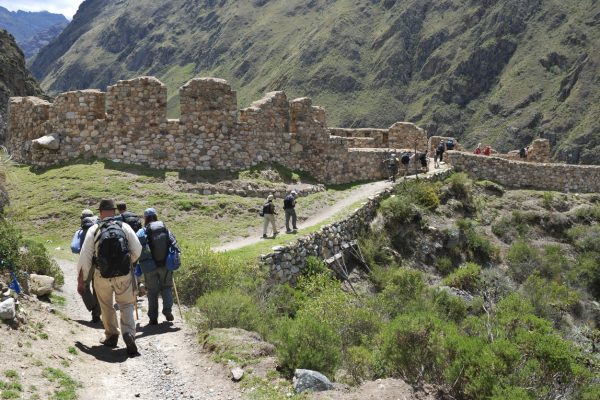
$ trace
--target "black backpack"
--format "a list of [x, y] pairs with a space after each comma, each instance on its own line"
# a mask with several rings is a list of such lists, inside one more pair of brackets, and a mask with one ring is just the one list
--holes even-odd
[[526, 152], [525, 148], [521, 148], [519, 152], [520, 159], [521, 158], [525, 158], [526, 156]]
[[294, 198], [292, 195], [288, 195], [284, 200], [284, 209], [290, 209], [294, 208]]
[[454, 140], [452, 139], [448, 139], [447, 144], [447, 146], [446, 144], [448, 150], [453, 150], [454, 148]]
[[404, 153], [401, 158], [401, 163], [406, 166], [407, 165], [409, 164], [410, 160], [410, 154], [408, 153]]
[[272, 204], [271, 202], [267, 202], [263, 204], [262, 212], [259, 214], [262, 216], [269, 214], [273, 214], [272, 209]]
[[123, 230], [121, 221], [109, 220], [99, 224], [95, 240], [97, 247], [96, 263], [102, 277], [105, 278], [111, 278], [130, 274], [131, 262], [127, 236]]
[[397, 161], [397, 160], [396, 156], [393, 156], [388, 159], [388, 165], [391, 169], [392, 168], [396, 167]]
[[149, 247], [154, 261], [160, 267], [164, 266], [166, 261], [170, 244], [169, 232], [162, 221], [155, 221], [150, 223], [150, 225], [146, 227], [146, 234]]
[[81, 227], [82, 233], [80, 237], [80, 244], [79, 248], [81, 249], [83, 246], [84, 241], [89, 228], [96, 224], [96, 220], [95, 217], [87, 217], [85, 218], [84, 218], [81, 224]]
[[137, 215], [131, 212], [127, 211], [122, 214], [122, 218], [124, 222], [131, 226], [134, 232], [135, 232], [139, 231], [142, 227], [142, 225], [141, 218]]
[[443, 153], [445, 150], [444, 144], [443, 143], [439, 143], [441, 144], [438, 144], [437, 148], [437, 152], [439, 153]]

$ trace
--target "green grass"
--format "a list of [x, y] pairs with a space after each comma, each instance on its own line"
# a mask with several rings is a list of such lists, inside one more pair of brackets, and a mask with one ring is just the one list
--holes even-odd
[[50, 382], [58, 385], [60, 387], [54, 391], [52, 399], [55, 400], [73, 400], [77, 399], [76, 389], [81, 385], [66, 373], [59, 369], [49, 367], [43, 370], [43, 376]]
[[[151, 206], [157, 209], [160, 217], [174, 233], [182, 243], [216, 245], [248, 234], [262, 226], [262, 219], [257, 215], [265, 199], [234, 196], [221, 194], [207, 195], [178, 191], [181, 181], [191, 178], [189, 173], [170, 171], [159, 171], [141, 167], [127, 166], [105, 161], [83, 162], [79, 160], [58, 167], [43, 169], [33, 169], [22, 166], [9, 166], [7, 172], [8, 188], [12, 203], [7, 212], [8, 217], [18, 224], [25, 236], [45, 243], [53, 256], [64, 259], [76, 260], [76, 256], [71, 254], [69, 246], [73, 233], [79, 228], [79, 215], [83, 208], [95, 208], [101, 199], [107, 197], [126, 201], [130, 210], [141, 214], [144, 209]], [[332, 204], [354, 186], [348, 185], [300, 198], [301, 207], [306, 210]], [[226, 177], [262, 183], [258, 167]], [[311, 178], [277, 166], [275, 169], [283, 181], [298, 177], [303, 181]], [[221, 172], [212, 172], [192, 175], [193, 179], [219, 180]]]
[[0, 380], [0, 398], [4, 400], [5, 399], [21, 399], [21, 393], [23, 390], [19, 377], [18, 373], [14, 370], [9, 369], [4, 371], [3, 375], [8, 379], [8, 381]]
[[66, 304], [66, 298], [63, 296], [57, 295], [56, 293], [52, 293], [51, 295], [50, 293], [50, 299], [52, 303], [62, 307]]

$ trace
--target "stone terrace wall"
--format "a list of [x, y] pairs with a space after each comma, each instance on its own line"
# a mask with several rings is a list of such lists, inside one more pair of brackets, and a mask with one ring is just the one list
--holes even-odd
[[[371, 180], [383, 177], [380, 148], [389, 147], [413, 149], [415, 143], [425, 143], [426, 136], [423, 130], [410, 123], [397, 123], [387, 130], [362, 130], [358, 133], [344, 133], [344, 138], [336, 135], [326, 126], [325, 109], [313, 106], [310, 98], [301, 98], [289, 102], [284, 92], [272, 92], [246, 109], [237, 110], [237, 95], [225, 80], [213, 78], [193, 79], [180, 88], [181, 114], [180, 119], [166, 119], [167, 87], [154, 77], [140, 77], [110, 86], [106, 93], [95, 90], [85, 90], [69, 92], [58, 95], [52, 104], [37, 98], [12, 98], [9, 105], [9, 128], [6, 145], [17, 161], [40, 166], [48, 166], [81, 157], [105, 158], [117, 162], [146, 165], [151, 167], [185, 170], [239, 170], [264, 162], [277, 162], [290, 168], [305, 171], [326, 183], [343, 183], [359, 180]], [[52, 146], [46, 145], [50, 141], [32, 141], [47, 135], [53, 136]]]
[[519, 161], [515, 161], [493, 156], [476, 155], [462, 152], [452, 151], [448, 152], [451, 165], [456, 171], [464, 171], [474, 178], [491, 180], [506, 186], [514, 188], [528, 188], [542, 190], [552, 190], [566, 192], [576, 192], [587, 193], [600, 191], [600, 166], [573, 165], [550, 163], [535, 163]]
[[[275, 247], [273, 253], [261, 256], [261, 262], [269, 268], [271, 279], [277, 283], [294, 283], [304, 267], [308, 257], [313, 256], [323, 259], [329, 258], [339, 253], [342, 249], [355, 241], [360, 234], [366, 233], [375, 217], [380, 203], [391, 195], [393, 189], [387, 189], [370, 198], [348, 217], [335, 223], [322, 227], [321, 230], [299, 239], [291, 245]], [[423, 177], [423, 179], [438, 180], [447, 178], [452, 171], [448, 169]]]

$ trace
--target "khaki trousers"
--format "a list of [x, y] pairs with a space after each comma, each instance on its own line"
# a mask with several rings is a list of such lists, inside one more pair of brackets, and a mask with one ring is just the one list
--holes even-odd
[[263, 218], [263, 235], [267, 235], [268, 224], [272, 224], [273, 234], [277, 233], [277, 231], [275, 219], [275, 215], [273, 214], [265, 214]]
[[94, 275], [94, 286], [101, 309], [102, 319], [106, 337], [120, 334], [116, 311], [113, 305], [115, 301], [119, 305], [120, 315], [121, 330], [123, 334], [128, 333], [135, 337], [136, 328], [134, 316], [134, 301], [136, 301], [132, 288], [132, 274], [113, 278], [103, 278], [96, 268]]

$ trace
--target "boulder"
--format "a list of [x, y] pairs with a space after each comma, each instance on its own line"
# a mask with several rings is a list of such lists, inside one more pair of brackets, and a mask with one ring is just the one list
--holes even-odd
[[3, 320], [11, 320], [15, 318], [16, 314], [15, 302], [14, 298], [10, 297], [0, 303], [0, 319]]
[[31, 274], [29, 277], [29, 287], [31, 294], [38, 296], [42, 296], [49, 295], [53, 290], [54, 282], [54, 278], [52, 277], [41, 275]]
[[301, 393], [306, 391], [313, 392], [317, 392], [331, 390], [333, 389], [333, 385], [326, 376], [316, 371], [301, 369], [296, 369], [294, 373], [294, 387], [297, 393]]
[[231, 370], [232, 380], [236, 382], [240, 381], [243, 377], [244, 375], [244, 371], [243, 369], [239, 367], [236, 367]]
[[58, 150], [60, 147], [60, 142], [59, 138], [57, 134], [50, 134], [52, 135], [47, 135], [32, 141], [32, 145], [34, 149], [39, 149]]

